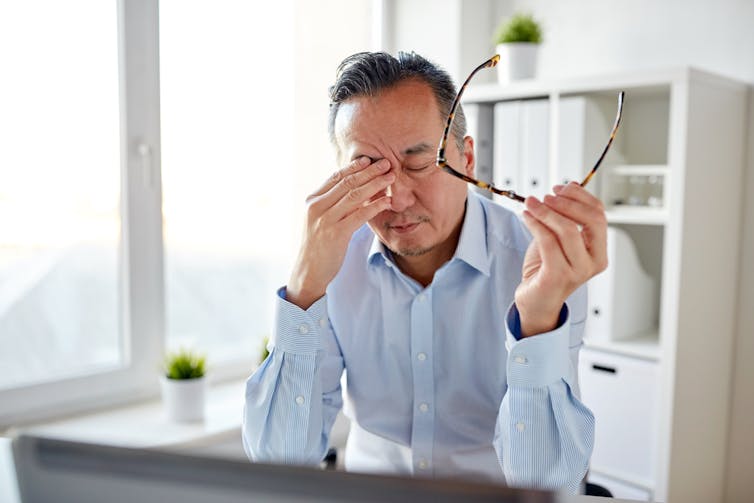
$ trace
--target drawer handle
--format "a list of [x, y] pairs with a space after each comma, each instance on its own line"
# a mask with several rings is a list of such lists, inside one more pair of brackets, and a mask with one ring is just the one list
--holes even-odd
[[592, 364], [592, 369], [595, 370], [609, 373], [614, 374], [618, 373], [615, 367], [610, 367], [596, 364]]

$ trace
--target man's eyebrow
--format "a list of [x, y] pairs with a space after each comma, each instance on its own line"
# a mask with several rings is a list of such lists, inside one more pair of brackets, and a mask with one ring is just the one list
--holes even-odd
[[403, 152], [404, 155], [410, 155], [421, 154], [435, 151], [434, 150], [434, 147], [429, 144], [425, 142], [420, 143], [405, 149]]

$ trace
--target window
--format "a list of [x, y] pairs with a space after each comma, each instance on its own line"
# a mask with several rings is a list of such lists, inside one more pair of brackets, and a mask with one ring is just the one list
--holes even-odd
[[294, 6], [291, 0], [267, 3], [262, 17], [254, 2], [162, 0], [160, 6], [162, 172], [168, 348], [194, 347], [207, 352], [212, 366], [239, 359], [251, 370], [271, 325], [273, 291], [282, 283], [295, 249], [287, 241], [294, 219], [285, 189], [294, 179], [295, 165], [287, 154], [292, 144], [294, 69]]
[[305, 196], [335, 169], [326, 133], [327, 91], [338, 62], [352, 52], [370, 49], [371, 11], [382, 2], [337, 0], [318, 2], [291, 0], [270, 3], [263, 9], [246, 0], [87, 0], [0, 2], [0, 139], [0, 426], [156, 395], [158, 370], [165, 347], [191, 346], [208, 353], [211, 372], [217, 377], [242, 377], [254, 369], [264, 337], [271, 331], [274, 290], [285, 282], [300, 239]]
[[0, 3], [0, 65], [4, 72], [0, 89], [0, 256], [0, 388], [16, 387], [119, 366], [125, 357], [120, 344], [118, 297], [119, 198], [120, 194], [117, 29], [115, 4], [95, 0], [80, 0], [71, 2], [37, 1]]

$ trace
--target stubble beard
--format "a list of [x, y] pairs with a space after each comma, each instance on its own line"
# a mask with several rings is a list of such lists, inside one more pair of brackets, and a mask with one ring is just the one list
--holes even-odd
[[[423, 247], [407, 247], [395, 249], [388, 247], [389, 250], [395, 255], [405, 257], [415, 257], [423, 255], [431, 251], [436, 248], [437, 244]], [[417, 223], [428, 223], [431, 219], [425, 215], [417, 218]], [[383, 225], [388, 232], [390, 228], [390, 222], [388, 222]]]

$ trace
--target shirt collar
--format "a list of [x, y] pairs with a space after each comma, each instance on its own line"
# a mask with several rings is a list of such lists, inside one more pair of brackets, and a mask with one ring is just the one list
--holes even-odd
[[[456, 251], [451, 260], [460, 259], [488, 277], [490, 272], [486, 234], [486, 217], [479, 196], [469, 189], [467, 198], [465, 215]], [[380, 255], [386, 263], [395, 265], [390, 252], [375, 234], [366, 261], [373, 265]]]

